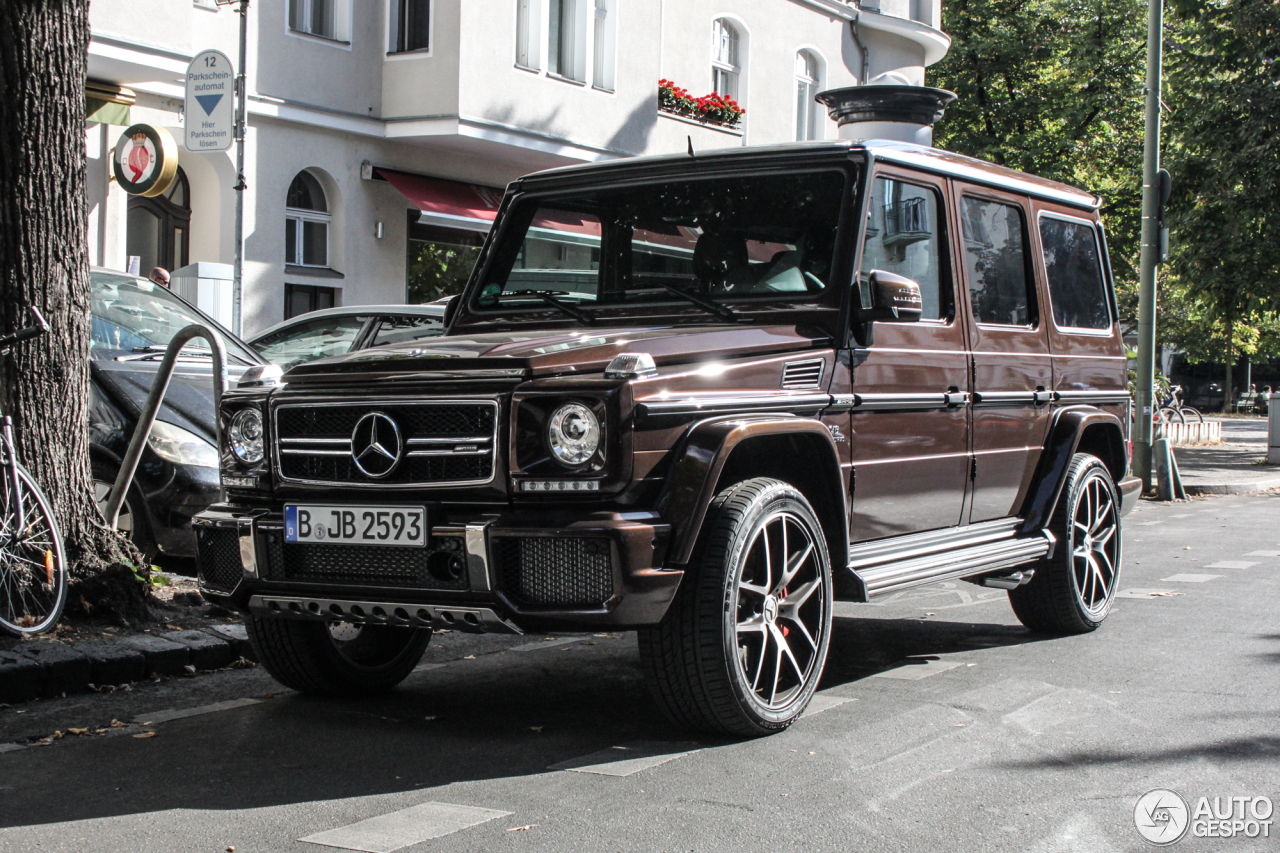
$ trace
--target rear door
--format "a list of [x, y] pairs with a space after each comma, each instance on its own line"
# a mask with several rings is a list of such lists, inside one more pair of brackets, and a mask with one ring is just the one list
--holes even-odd
[[1046, 326], [1031, 253], [1030, 212], [1024, 197], [956, 182], [954, 195], [962, 246], [964, 291], [969, 322], [973, 391], [972, 411], [973, 489], [969, 521], [978, 522], [1016, 515], [1033, 477], [1048, 430], [1053, 377]]
[[872, 346], [851, 349], [855, 402], [852, 411], [854, 478], [851, 539], [855, 542], [960, 525], [969, 469], [967, 408], [963, 403], [969, 390], [969, 365], [963, 321], [956, 310], [955, 273], [949, 241], [945, 182], [939, 178], [881, 166], [875, 176], [859, 276], [862, 306], [870, 306], [869, 277], [874, 269], [908, 277], [920, 284], [924, 318], [914, 323], [875, 322]]

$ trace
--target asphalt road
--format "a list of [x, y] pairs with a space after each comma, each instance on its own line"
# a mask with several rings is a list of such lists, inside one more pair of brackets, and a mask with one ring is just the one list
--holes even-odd
[[[1125, 592], [1101, 630], [1064, 640], [1035, 637], [1018, 626], [1003, 593], [962, 583], [935, 585], [871, 605], [839, 604], [830, 659], [814, 709], [784, 734], [749, 742], [700, 741], [666, 726], [644, 690], [632, 634], [579, 638], [437, 636], [424, 665], [398, 692], [375, 702], [314, 701], [279, 688], [259, 669], [172, 680], [115, 693], [42, 702], [0, 711], [0, 742], [62, 730], [64, 738], [0, 754], [0, 851], [324, 851], [301, 838], [376, 850], [446, 832], [403, 848], [407, 851], [1062, 851], [1149, 850], [1134, 828], [1134, 802], [1152, 788], [1171, 788], [1195, 807], [1198, 797], [1266, 796], [1279, 803], [1280, 631], [1280, 497], [1276, 494], [1142, 505], [1127, 521], [1122, 589], [1168, 593]], [[1275, 832], [1267, 840], [1185, 838], [1180, 850], [1280, 850]], [[165, 712], [239, 699], [260, 701], [165, 721]]]

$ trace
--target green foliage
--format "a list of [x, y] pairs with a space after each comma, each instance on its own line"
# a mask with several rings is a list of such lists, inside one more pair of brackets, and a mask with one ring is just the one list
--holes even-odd
[[1102, 197], [1113, 263], [1121, 292], [1122, 313], [1136, 317], [1138, 233], [1140, 225], [1143, 75], [1145, 70], [1145, 0], [954, 0], [943, 5], [943, 28], [954, 40], [948, 56], [930, 71], [930, 83], [956, 92], [960, 99], [948, 109], [935, 134], [938, 146], [1088, 189]]
[[407, 301], [411, 303], [424, 303], [461, 292], [479, 256], [480, 247], [412, 240], [409, 242], [408, 285]]

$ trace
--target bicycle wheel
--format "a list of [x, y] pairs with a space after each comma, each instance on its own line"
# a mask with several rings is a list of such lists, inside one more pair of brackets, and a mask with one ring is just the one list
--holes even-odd
[[1180, 411], [1171, 407], [1163, 407], [1159, 409], [1159, 414], [1161, 422], [1167, 424], [1177, 423], [1180, 424], [1186, 423]]
[[[15, 635], [32, 635], [46, 631], [58, 622], [65, 602], [67, 583], [66, 565], [62, 539], [48, 501], [25, 469], [19, 464], [17, 468], [21, 494], [12, 495], [13, 485], [5, 472], [3, 487], [3, 515], [0, 519], [0, 629]], [[25, 524], [18, 530], [16, 521], [18, 500], [22, 507]]]
[[1200, 424], [1204, 423], [1204, 418], [1202, 413], [1196, 408], [1188, 406], [1182, 406], [1180, 410], [1185, 423], [1196, 423]]

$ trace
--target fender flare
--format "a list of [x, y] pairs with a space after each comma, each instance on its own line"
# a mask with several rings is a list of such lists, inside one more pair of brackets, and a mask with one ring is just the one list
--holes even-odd
[[[1020, 530], [1020, 535], [1030, 535], [1045, 528], [1052, 517], [1064, 488], [1070, 463], [1080, 444], [1086, 429], [1097, 426], [1115, 430], [1115, 439], [1123, 448], [1124, 432], [1120, 419], [1114, 415], [1089, 406], [1074, 406], [1056, 411], [1032, 485], [1028, 492], [1020, 515], [1023, 520]], [[1124, 474], [1125, 458], [1121, 449], [1120, 461], [1104, 459], [1118, 486]]]
[[[710, 504], [719, 490], [719, 482], [725, 467], [735, 450], [754, 439], [769, 437], [802, 436], [823, 448], [825, 459], [815, 459], [810, 462], [834, 472], [840, 523], [826, 531], [834, 569], [845, 564], [847, 552], [847, 502], [837, 449], [828, 429], [817, 419], [787, 415], [736, 415], [711, 418], [692, 424], [672, 452], [672, 464], [656, 506], [658, 514], [672, 525], [672, 537], [667, 559], [669, 564], [686, 564], [690, 560]], [[810, 495], [816, 505], [835, 495]], [[824, 507], [814, 505], [821, 519]]]

